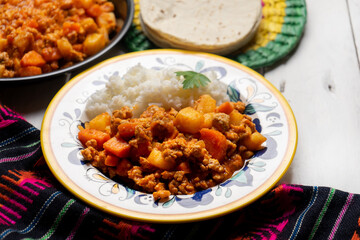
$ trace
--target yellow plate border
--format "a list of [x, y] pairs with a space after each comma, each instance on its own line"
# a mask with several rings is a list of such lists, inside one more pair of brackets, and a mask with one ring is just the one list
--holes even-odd
[[[106, 60], [97, 64], [74, 77], [61, 88], [51, 101], [46, 110], [41, 128], [41, 145], [45, 159], [51, 171], [59, 182], [68, 190], [78, 198], [91, 206], [110, 214], [132, 220], [147, 222], [162, 223], [181, 223], [204, 220], [221, 216], [227, 214], [244, 207], [255, 201], [273, 188], [286, 172], [290, 166], [294, 157], [296, 151], [298, 139], [298, 132], [296, 120], [293, 112], [289, 104], [280, 91], [261, 75], [255, 71], [235, 61], [217, 55], [206, 53], [180, 50], [164, 49], [148, 50], [123, 54]], [[289, 132], [289, 142], [283, 159], [274, 173], [260, 186], [252, 192], [237, 200], [231, 203], [212, 209], [194, 213], [164, 215], [131, 211], [117, 206], [112, 205], [90, 194], [75, 184], [61, 169], [52, 150], [50, 142], [50, 124], [56, 108], [65, 94], [78, 82], [85, 76], [98, 69], [113, 62], [135, 57], [155, 54], [180, 54], [200, 56], [207, 58], [214, 59], [240, 69], [256, 78], [270, 90], [278, 100], [284, 110], [287, 120]]]

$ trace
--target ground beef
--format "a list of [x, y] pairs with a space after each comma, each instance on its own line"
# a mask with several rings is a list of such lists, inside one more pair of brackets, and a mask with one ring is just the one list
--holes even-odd
[[[211, 113], [213, 118], [206, 130], [202, 129], [195, 133], [181, 132], [174, 123], [181, 112], [173, 109], [168, 110], [152, 104], [137, 118], [132, 118], [131, 108], [125, 107], [112, 113], [109, 129], [111, 129], [109, 138], [121, 140], [119, 144], [128, 147], [128, 155], [122, 158], [114, 156], [113, 148], [103, 149], [95, 139], [91, 139], [84, 143], [85, 149], [81, 151], [83, 158], [111, 177], [117, 177], [133, 189], [153, 193], [154, 200], [164, 200], [172, 194], [191, 194], [214, 186], [230, 178], [234, 172], [242, 168], [245, 160], [251, 158], [254, 153], [244, 143], [250, 135], [256, 132], [256, 128], [250, 117], [245, 116], [236, 122], [231, 122], [229, 114], [215, 111]], [[235, 111], [243, 112], [245, 108], [243, 103], [231, 103]], [[108, 156], [114, 157], [118, 164], [106, 166], [106, 160]], [[211, 135], [206, 136], [204, 132]]]
[[216, 113], [212, 122], [213, 127], [215, 128], [219, 131], [223, 133], [225, 133], [229, 130], [230, 126], [230, 118], [228, 114], [222, 113]]

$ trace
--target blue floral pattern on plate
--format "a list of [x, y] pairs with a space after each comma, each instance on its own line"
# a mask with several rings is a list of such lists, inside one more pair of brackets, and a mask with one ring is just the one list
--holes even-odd
[[[266, 171], [266, 162], [258, 159], [270, 160], [277, 156], [276, 145], [276, 141], [271, 135], [282, 135], [281, 131], [282, 123], [275, 123], [267, 127], [274, 127], [281, 128], [268, 134], [262, 133], [269, 139], [266, 148], [256, 153], [255, 157], [247, 161], [244, 168], [236, 172], [233, 177], [216, 187], [200, 191], [192, 195], [171, 196], [170, 199], [164, 202], [155, 202], [151, 194], [141, 193], [115, 182], [99, 172], [91, 166], [86, 170], [89, 181], [100, 183], [98, 186], [98, 192], [103, 196], [107, 196], [111, 194], [119, 195], [119, 200], [127, 200], [132, 198], [136, 204], [149, 205], [156, 207], [170, 208], [176, 202], [180, 206], [187, 208], [193, 208], [199, 205], [205, 205], [210, 204], [215, 198], [223, 195], [227, 198], [231, 198], [232, 192], [231, 187], [235, 186], [240, 187], [247, 186], [251, 186], [253, 178], [251, 171], [263, 172]], [[241, 101], [246, 103], [245, 114], [253, 116], [258, 112], [269, 112], [267, 119], [273, 120], [280, 117], [278, 113], [272, 111], [277, 106], [277, 102], [271, 102], [272, 98], [271, 94], [264, 92], [258, 92], [257, 82], [249, 78], [233, 79], [228, 86], [227, 93], [233, 102]], [[85, 164], [79, 152], [83, 148], [77, 138], [78, 126], [83, 124], [80, 120], [81, 110], [77, 108], [70, 112], [63, 112], [64, 117], [59, 123], [60, 127], [68, 126], [67, 130], [75, 142], [65, 142], [60, 145], [66, 148], [75, 148], [68, 155], [68, 161], [74, 164]], [[175, 67], [182, 68], [203, 73], [209, 71], [213, 71], [217, 73], [219, 79], [226, 77], [227, 73], [225, 67], [216, 66], [206, 67], [205, 61], [197, 61], [194, 67], [189, 66], [183, 63], [178, 63], [172, 58], [161, 59], [156, 57], [156, 61], [159, 65], [154, 66], [153, 69], [161, 69], [169, 67]], [[97, 79], [92, 82], [93, 85], [105, 85], [110, 76], [119, 74], [117, 71], [109, 74], [104, 73], [103, 79]], [[258, 132], [262, 132], [262, 127], [258, 118], [254, 118]], [[246, 92], [243, 94], [239, 93], [242, 85], [246, 85]], [[271, 147], [267, 146], [270, 141]]]
[[[171, 222], [187, 221], [217, 216], [223, 211], [229, 212], [249, 203], [261, 195], [278, 181], [290, 164], [296, 147], [297, 139], [296, 123], [291, 110], [279, 92], [259, 74], [235, 62], [215, 55], [168, 50], [156, 50], [122, 55], [99, 64], [75, 77], [64, 86], [55, 97], [49, 106], [44, 118], [44, 122], [42, 130], [42, 139], [44, 155], [54, 174], [66, 188], [89, 204], [98, 208], [126, 218], [139, 219], [146, 221]], [[80, 152], [82, 147], [77, 138], [79, 127], [85, 122], [89, 120], [84, 112], [86, 101], [91, 94], [103, 88], [112, 75], [123, 76], [129, 68], [140, 63], [145, 67], [154, 69], [173, 68], [186, 71], [190, 70], [203, 73], [209, 71], [215, 72], [219, 80], [227, 85], [227, 93], [232, 101], [243, 101], [246, 105], [246, 113], [252, 117], [258, 131], [267, 137], [264, 149], [257, 152], [253, 158], [249, 160], [244, 168], [236, 172], [233, 177], [215, 187], [189, 195], [172, 196], [165, 202], [155, 202], [152, 195], [131, 189], [110, 179], [89, 164], [83, 161]]]

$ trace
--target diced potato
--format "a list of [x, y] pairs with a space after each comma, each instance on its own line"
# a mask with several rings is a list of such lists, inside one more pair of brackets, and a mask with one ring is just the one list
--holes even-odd
[[246, 126], [245, 129], [247, 134], [250, 135], [252, 134], [252, 131], [250, 127], [248, 126]]
[[12, 45], [18, 49], [19, 51], [19, 52], [23, 53], [33, 44], [34, 40], [34, 36], [28, 32], [23, 31], [25, 32], [20, 32], [20, 33], [16, 35], [12, 43]]
[[266, 137], [265, 137], [258, 132], [254, 132], [248, 137], [243, 140], [243, 143], [249, 150], [254, 151], [260, 150], [263, 148], [262, 143], [266, 141]]
[[92, 33], [87, 36], [83, 44], [84, 53], [88, 56], [96, 54], [98, 52], [104, 48], [106, 44], [106, 40], [103, 34], [96, 33]]
[[87, 33], [93, 33], [97, 31], [98, 30], [98, 26], [96, 24], [93, 18], [86, 18], [81, 21], [81, 25], [84, 29], [86, 32]]
[[106, 45], [109, 41], [109, 33], [107, 29], [103, 27], [102, 27], [98, 29], [98, 33], [103, 35], [104, 38], [105, 40]]
[[0, 51], [5, 51], [6, 47], [8, 46], [8, 42], [7, 39], [3, 38], [0, 38]]
[[14, 70], [17, 71], [21, 68], [21, 66], [20, 59], [15, 57], [13, 61], [14, 65]]
[[114, 13], [112, 12], [103, 12], [101, 15], [96, 18], [96, 21], [98, 25], [100, 28], [104, 28], [109, 32], [114, 29], [115, 29], [116, 25], [116, 18]]
[[203, 114], [195, 110], [195, 109], [191, 107], [187, 107], [185, 108], [180, 110], [177, 115], [175, 121], [175, 126], [182, 132], [192, 133], [193, 134], [199, 132], [202, 127], [204, 122], [204, 118]]
[[0, 64], [0, 77], [2, 77], [6, 69], [4, 64]]
[[94, 129], [102, 131], [105, 131], [108, 126], [110, 126], [111, 122], [111, 116], [107, 113], [103, 113], [98, 115], [89, 122], [89, 127], [90, 129]]
[[237, 126], [241, 124], [243, 117], [243, 115], [236, 110], [234, 110], [229, 114], [230, 118], [230, 124], [234, 125], [238, 125]]
[[66, 58], [70, 58], [72, 56], [73, 48], [71, 44], [66, 38], [62, 38], [57, 40], [57, 46], [62, 56]]
[[160, 169], [166, 170], [170, 170], [174, 168], [176, 164], [175, 160], [165, 160], [165, 158], [163, 156], [161, 151], [155, 148], [151, 151], [151, 152], [147, 159], [148, 162], [152, 165]]
[[204, 116], [204, 120], [202, 128], [212, 128], [212, 124], [214, 117], [215, 113], [211, 112], [209, 113], [205, 113]]
[[19, 74], [21, 77], [37, 75], [42, 74], [42, 71], [40, 67], [33, 66], [29, 66], [27, 67], [23, 67], [19, 69]]
[[195, 103], [195, 104], [194, 108], [198, 111], [202, 113], [206, 113], [215, 112], [216, 106], [216, 100], [211, 97], [212, 96], [205, 94], [207, 95], [202, 95]]

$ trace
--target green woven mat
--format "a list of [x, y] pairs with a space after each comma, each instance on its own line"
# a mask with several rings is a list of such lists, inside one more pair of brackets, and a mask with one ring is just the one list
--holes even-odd
[[[250, 43], [235, 54], [225, 56], [254, 69], [270, 66], [286, 56], [294, 49], [300, 40], [306, 23], [307, 13], [305, 0], [262, 0], [263, 7], [262, 11], [263, 17], [256, 35]], [[136, 8], [134, 20], [132, 25], [122, 41], [128, 51], [138, 51], [158, 48], [145, 36], [141, 29], [138, 18], [139, 12], [138, 0], [134, 0]]]

